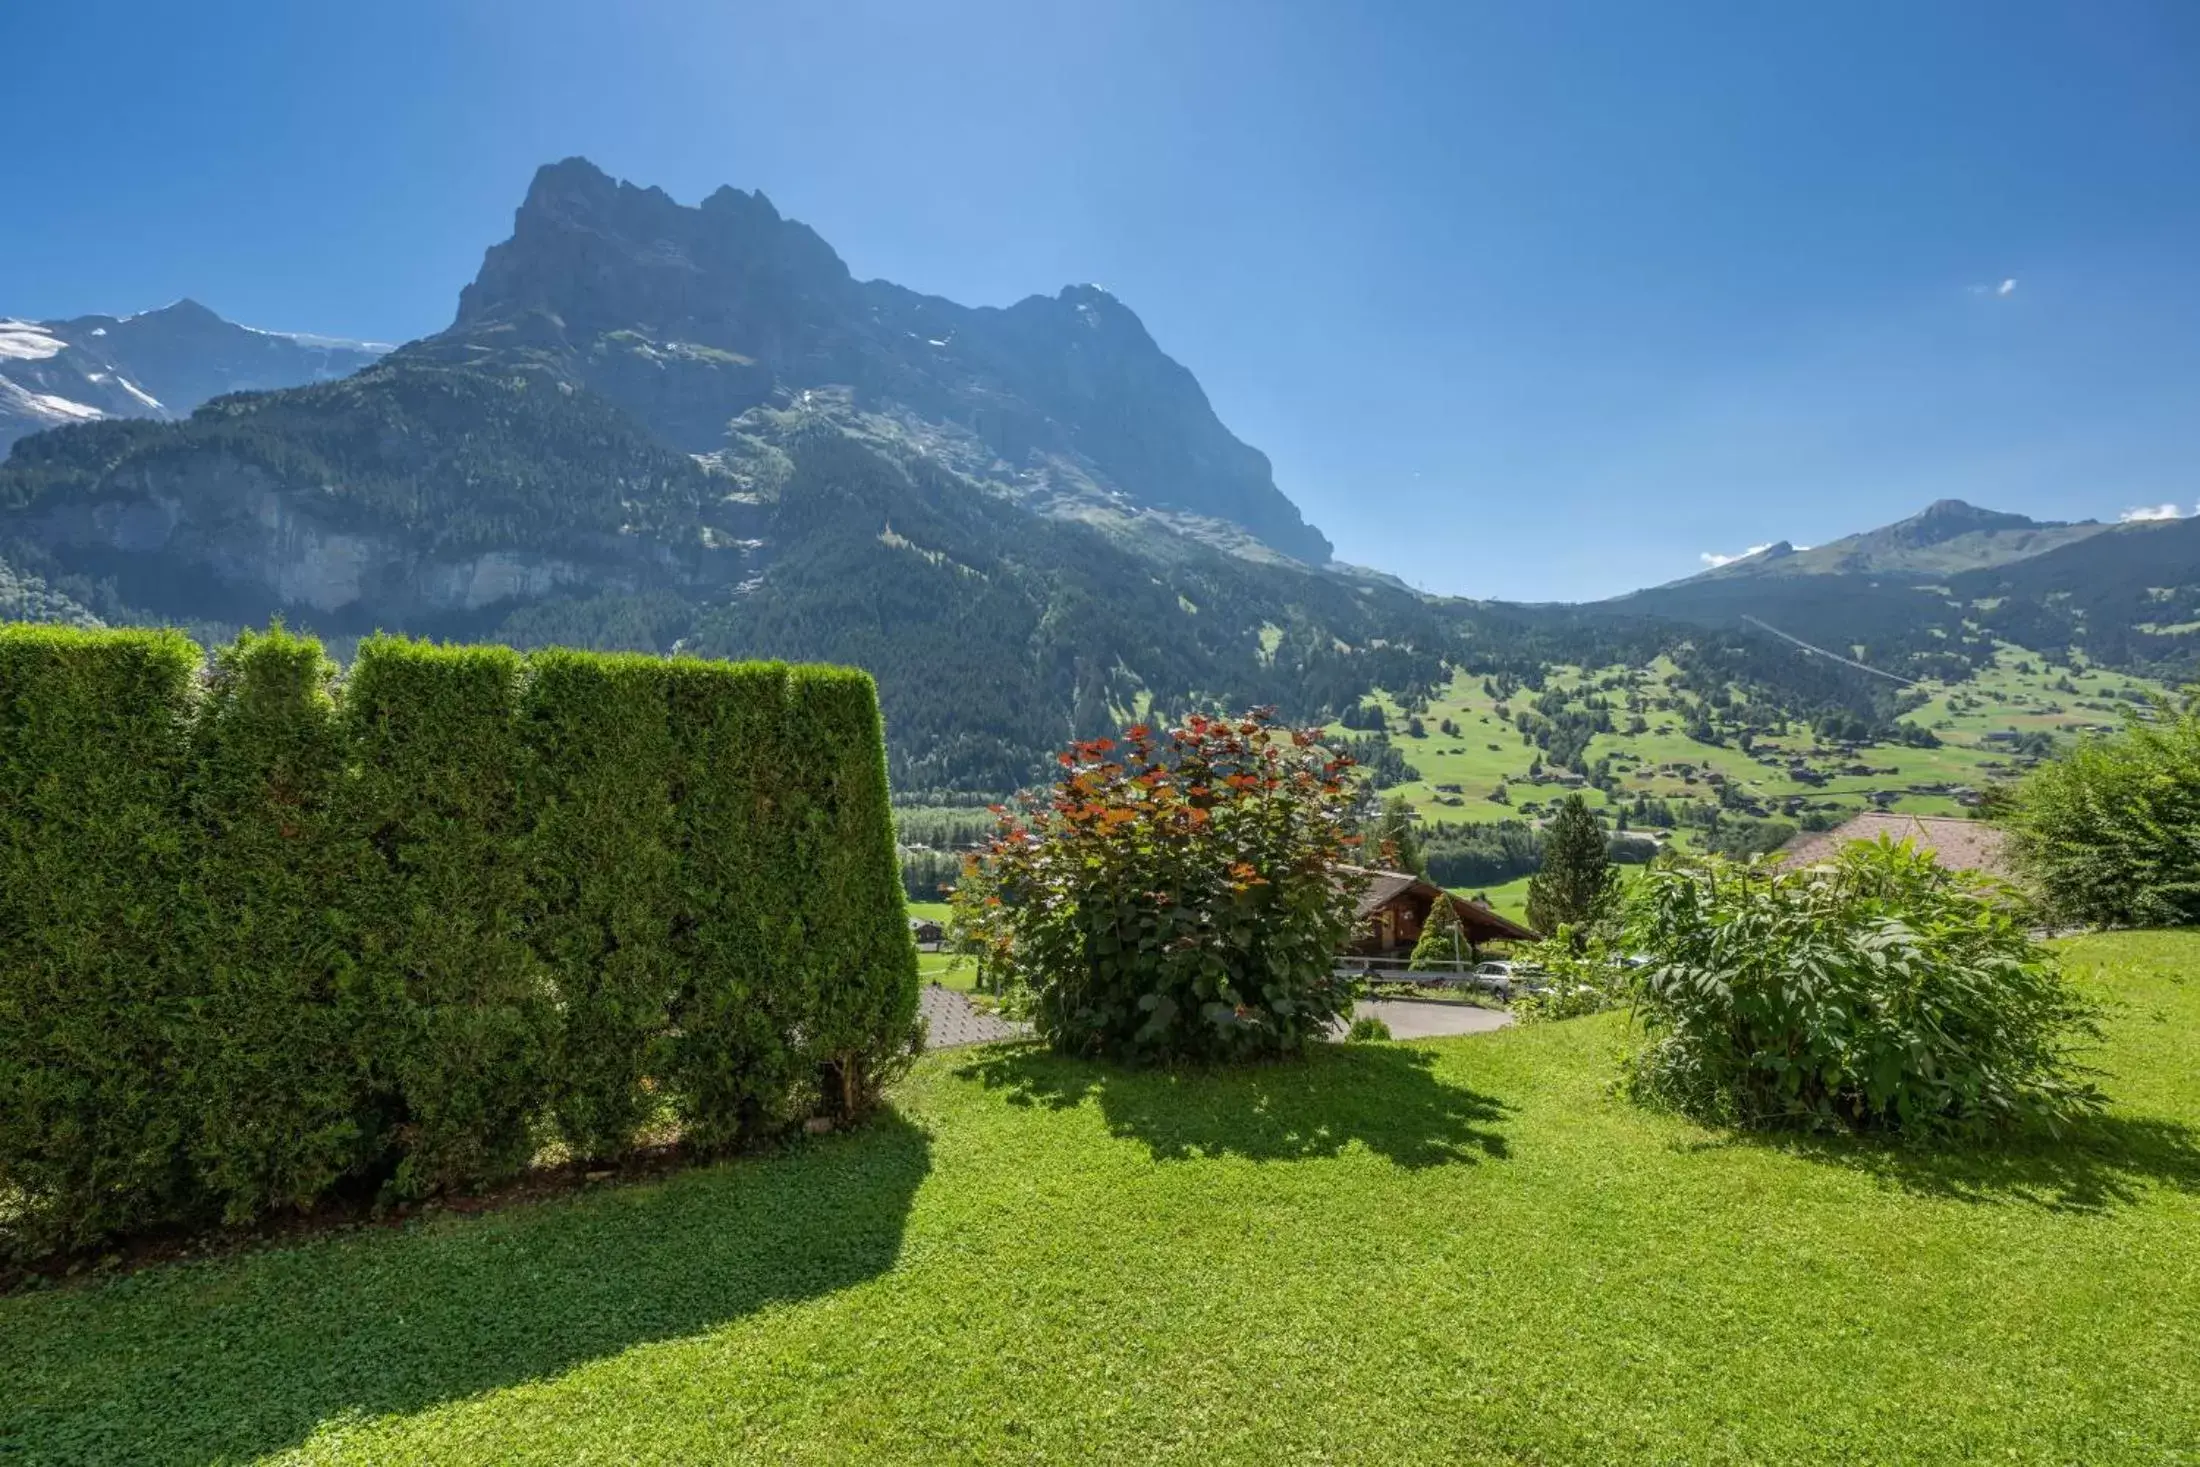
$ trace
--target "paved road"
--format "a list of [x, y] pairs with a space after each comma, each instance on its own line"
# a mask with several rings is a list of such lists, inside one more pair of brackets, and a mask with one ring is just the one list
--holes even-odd
[[1467, 1004], [1397, 999], [1360, 1000], [1355, 1009], [1355, 1017], [1371, 1016], [1382, 1019], [1397, 1039], [1436, 1037], [1486, 1032], [1509, 1026], [1514, 1022], [1511, 1013]]

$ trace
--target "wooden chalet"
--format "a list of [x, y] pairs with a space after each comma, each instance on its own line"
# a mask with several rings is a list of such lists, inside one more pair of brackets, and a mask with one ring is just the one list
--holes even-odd
[[1484, 904], [1458, 897], [1425, 878], [1409, 873], [1346, 867], [1345, 876], [1360, 883], [1356, 906], [1356, 929], [1347, 953], [1358, 958], [1403, 958], [1410, 955], [1438, 899], [1450, 901], [1460, 921], [1470, 960], [1481, 944], [1495, 941], [1524, 942], [1538, 940], [1537, 933], [1502, 916]]

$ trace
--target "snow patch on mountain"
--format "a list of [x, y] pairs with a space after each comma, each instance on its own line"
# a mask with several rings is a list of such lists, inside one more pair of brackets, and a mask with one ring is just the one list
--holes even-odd
[[31, 361], [43, 360], [59, 354], [67, 344], [39, 324], [12, 318], [0, 319], [0, 359]]

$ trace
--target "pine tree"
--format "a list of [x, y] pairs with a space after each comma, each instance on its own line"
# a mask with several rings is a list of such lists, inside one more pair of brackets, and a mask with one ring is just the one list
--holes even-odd
[[1546, 834], [1542, 867], [1530, 881], [1527, 910], [1530, 925], [1547, 936], [1554, 936], [1562, 925], [1584, 930], [1606, 915], [1616, 894], [1617, 873], [1610, 861], [1607, 839], [1602, 826], [1579, 793], [1564, 799]]
[[1377, 825], [1375, 846], [1387, 868], [1422, 875], [1426, 875], [1427, 865], [1419, 837], [1413, 828], [1411, 808], [1403, 796], [1393, 795], [1385, 802]]
[[1447, 893], [1436, 901], [1410, 956], [1408, 966], [1410, 971], [1427, 971], [1463, 960], [1470, 955], [1468, 941], [1452, 900]]

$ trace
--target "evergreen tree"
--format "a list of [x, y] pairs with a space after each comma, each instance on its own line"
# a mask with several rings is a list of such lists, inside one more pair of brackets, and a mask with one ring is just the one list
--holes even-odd
[[1392, 795], [1384, 804], [1377, 824], [1375, 845], [1386, 868], [1422, 875], [1426, 874], [1427, 864], [1420, 840], [1413, 827], [1411, 808], [1402, 795]]
[[1456, 963], [1470, 956], [1468, 941], [1454, 905], [1447, 894], [1436, 901], [1409, 958], [1409, 971], [1430, 971], [1442, 964]]
[[1543, 865], [1530, 882], [1527, 909], [1530, 925], [1547, 936], [1556, 934], [1562, 925], [1581, 930], [1593, 925], [1608, 912], [1616, 892], [1617, 873], [1610, 861], [1607, 838], [1598, 820], [1578, 793], [1564, 799], [1546, 834]]

